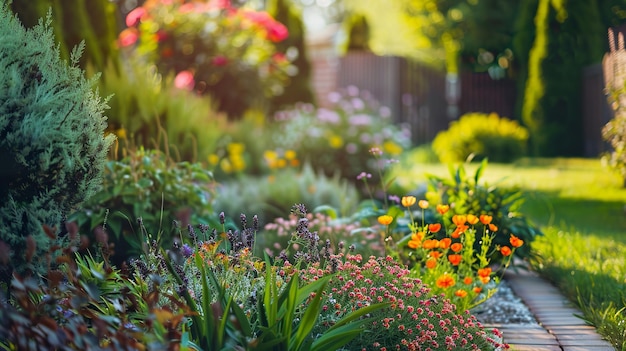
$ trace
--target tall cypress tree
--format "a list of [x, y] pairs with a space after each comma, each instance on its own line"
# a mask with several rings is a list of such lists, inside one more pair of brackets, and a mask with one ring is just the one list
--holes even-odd
[[596, 0], [583, 1], [565, 0], [540, 0], [535, 15], [536, 34], [528, 60], [528, 78], [525, 85], [524, 103], [522, 109], [522, 120], [531, 132], [531, 150], [535, 156], [581, 156], [583, 151], [582, 90], [582, 70], [584, 66], [600, 60], [604, 51], [604, 30]]

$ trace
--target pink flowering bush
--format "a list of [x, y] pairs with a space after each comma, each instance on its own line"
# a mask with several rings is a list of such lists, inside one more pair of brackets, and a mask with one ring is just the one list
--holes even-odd
[[296, 150], [302, 162], [308, 162], [317, 170], [321, 170], [330, 175], [340, 173], [343, 177], [356, 181], [356, 176], [365, 171], [373, 173], [379, 166], [372, 161], [368, 151], [373, 147], [377, 147], [392, 156], [398, 156], [411, 146], [410, 131], [394, 123], [390, 108], [381, 105], [368, 91], [361, 91], [354, 85], [343, 90], [333, 93], [329, 97], [331, 105], [324, 108], [317, 108], [309, 104], [299, 104], [293, 109], [279, 112], [275, 115], [276, 123], [271, 139], [277, 148]]
[[283, 88], [294, 68], [285, 54], [277, 50], [275, 44], [287, 38], [288, 32], [286, 27], [272, 18], [268, 13], [243, 7], [239, 8], [232, 6], [229, 0], [147, 0], [143, 5], [131, 11], [126, 18], [127, 28], [120, 33], [119, 46], [130, 48], [140, 59], [156, 64], [160, 72], [175, 75], [174, 83], [179, 89], [194, 90], [201, 94], [208, 94], [218, 101], [219, 109], [233, 116], [240, 116], [249, 108], [262, 106], [268, 98], [282, 94]]
[[468, 312], [457, 314], [455, 306], [442, 295], [433, 295], [428, 287], [418, 279], [410, 277], [410, 270], [394, 261], [390, 256], [376, 258], [372, 256], [365, 261], [361, 255], [339, 254], [330, 256], [323, 269], [316, 263], [302, 270], [303, 281], [315, 281], [324, 276], [333, 275], [324, 294], [322, 311], [313, 333], [321, 333], [333, 326], [336, 321], [352, 311], [377, 303], [390, 303], [390, 308], [374, 311], [371, 315], [373, 321], [365, 326], [366, 330], [348, 344], [345, 349], [350, 350], [490, 350], [508, 348], [508, 345], [501, 343], [501, 333], [496, 329], [487, 331], [476, 318]]

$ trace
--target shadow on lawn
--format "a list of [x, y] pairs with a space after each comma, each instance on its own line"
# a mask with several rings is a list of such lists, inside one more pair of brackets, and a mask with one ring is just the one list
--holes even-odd
[[567, 230], [583, 233], [592, 233], [600, 237], [617, 241], [626, 244], [626, 238], [623, 234], [626, 230], [626, 202], [613, 200], [605, 201], [595, 199], [573, 198], [560, 196], [558, 192], [533, 191], [525, 193], [525, 201], [520, 211], [532, 220], [534, 224], [542, 228], [554, 226]]

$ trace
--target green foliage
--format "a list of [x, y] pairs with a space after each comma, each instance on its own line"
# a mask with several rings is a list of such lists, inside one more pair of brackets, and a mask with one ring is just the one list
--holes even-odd
[[[106, 105], [92, 88], [97, 78], [87, 80], [77, 64], [84, 46], [79, 46], [72, 52], [70, 64], [60, 60], [53, 35], [50, 16], [31, 29], [25, 29], [3, 3], [0, 8], [0, 62], [3, 68], [0, 74], [0, 162], [3, 166], [0, 172], [0, 241], [11, 246], [14, 268], [19, 271], [25, 270], [24, 253], [27, 235], [32, 238], [37, 249], [34, 257], [44, 261], [44, 254], [54, 241], [43, 232], [42, 224], [59, 228], [66, 214], [96, 192], [100, 185], [102, 173], [108, 150], [114, 139], [113, 135], [103, 136], [107, 121], [103, 114]], [[41, 272], [46, 263], [33, 260], [28, 268]]]
[[265, 108], [272, 97], [283, 93], [285, 83], [289, 80], [291, 64], [286, 53], [278, 51], [275, 44], [287, 38], [288, 32], [286, 27], [272, 18], [267, 12], [261, 12], [248, 8], [236, 8], [227, 3], [212, 4], [190, 1], [174, 2], [148, 1], [129, 13], [126, 18], [127, 28], [120, 35], [120, 44], [125, 47], [135, 47], [133, 54], [156, 65], [161, 73], [177, 75], [174, 84], [179, 88], [212, 96], [218, 105], [218, 109], [234, 117], [241, 117], [246, 110], [253, 108]]
[[[105, 169], [102, 189], [84, 204], [83, 208], [70, 216], [68, 220], [77, 222], [83, 233], [93, 233], [96, 228], [103, 225], [110, 236], [111, 242], [115, 244], [113, 258], [115, 263], [120, 263], [132, 256], [136, 257], [143, 252], [144, 237], [143, 228], [149, 233], [152, 239], [156, 240], [165, 247], [171, 246], [175, 234], [172, 230], [172, 221], [180, 221], [184, 227], [190, 222], [207, 224], [211, 222], [213, 180], [212, 175], [199, 164], [184, 162], [175, 163], [160, 151], [138, 149], [120, 161], [109, 161]], [[135, 225], [139, 219], [142, 225]], [[96, 236], [95, 241], [100, 241]]]
[[268, 222], [287, 213], [294, 203], [303, 203], [312, 208], [325, 205], [335, 208], [343, 215], [349, 213], [356, 205], [359, 199], [358, 191], [351, 183], [341, 178], [337, 175], [330, 177], [315, 171], [310, 165], [305, 165], [301, 171], [289, 170], [283, 170], [273, 175], [265, 177], [244, 177], [236, 181], [221, 183], [216, 190], [218, 194], [213, 207], [217, 210], [227, 213], [257, 213], [262, 221]]
[[330, 95], [331, 105], [326, 108], [316, 108], [309, 104], [299, 104], [294, 109], [277, 113], [271, 132], [272, 149], [295, 150], [303, 163], [310, 163], [315, 170], [323, 171], [327, 175], [339, 174], [343, 177], [354, 181], [361, 172], [369, 172], [375, 174], [378, 166], [372, 162], [369, 150], [375, 147], [392, 156], [397, 156], [410, 146], [410, 132], [392, 123], [391, 111], [386, 107], [380, 105], [367, 91], [360, 91], [357, 87], [351, 86]]
[[113, 97], [109, 100], [110, 110], [109, 129], [119, 135], [122, 146], [142, 146], [147, 149], [170, 150], [174, 159], [179, 161], [198, 162], [205, 162], [216, 146], [218, 140], [227, 126], [227, 117], [217, 112], [215, 105], [209, 98], [175, 88], [172, 83], [173, 77], [159, 74], [153, 66], [141, 64], [129, 60], [120, 73], [113, 65], [107, 65], [102, 73], [106, 79], [100, 82], [99, 89], [102, 94]]
[[523, 99], [522, 120], [530, 132], [531, 153], [536, 156], [574, 156], [581, 155], [583, 151], [582, 95], [582, 66], [600, 61], [605, 49], [605, 30], [602, 24], [596, 1], [579, 2], [575, 1], [558, 2], [547, 0], [540, 0], [535, 13], [534, 21], [536, 25], [535, 37], [528, 61], [528, 72]]
[[[462, 164], [456, 168], [450, 166], [450, 177], [446, 178], [433, 175], [429, 176], [429, 186], [435, 197], [428, 200], [434, 203], [449, 204], [451, 213], [460, 215], [471, 214], [477, 216], [484, 214], [492, 216], [494, 224], [498, 227], [497, 235], [493, 238], [492, 247], [510, 246], [509, 238], [512, 234], [523, 240], [525, 244], [514, 252], [519, 258], [527, 258], [531, 256], [531, 244], [537, 236], [543, 234], [519, 211], [524, 201], [523, 193], [518, 189], [503, 188], [496, 185], [481, 184], [480, 181], [487, 165], [486, 158], [473, 176], [467, 174]], [[475, 244], [475, 252], [482, 252], [478, 240]], [[477, 232], [482, 232], [482, 226], [477, 223]]]
[[433, 149], [442, 163], [462, 162], [470, 158], [479, 160], [487, 158], [494, 163], [511, 162], [526, 155], [528, 135], [528, 131], [516, 122], [505, 118], [501, 118], [496, 114], [469, 113], [461, 116], [459, 120], [451, 122], [448, 130], [438, 133], [432, 144]]
[[74, 0], [66, 1], [35, 0], [31, 1], [10, 1], [10, 7], [18, 16], [21, 22], [27, 27], [31, 27], [37, 24], [39, 19], [46, 16], [47, 12], [51, 10], [54, 21], [52, 28], [58, 41], [61, 57], [68, 59], [71, 53], [71, 49], [84, 40], [86, 44], [86, 50], [81, 59], [81, 65], [90, 64], [96, 67], [96, 70], [100, 71], [110, 64], [118, 65], [118, 51], [115, 44], [118, 27], [118, 20], [117, 7], [113, 2], [106, 0]]

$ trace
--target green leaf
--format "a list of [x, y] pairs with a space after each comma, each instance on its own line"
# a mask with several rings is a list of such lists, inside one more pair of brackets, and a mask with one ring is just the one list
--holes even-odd
[[479, 166], [476, 171], [475, 174], [474, 180], [476, 185], [478, 185], [478, 183], [483, 174], [488, 162], [488, 158], [484, 158]]
[[316, 290], [313, 300], [308, 303], [305, 311], [298, 325], [295, 336], [293, 340], [294, 342], [293, 346], [294, 350], [298, 350], [302, 345], [311, 332], [314, 327], [320, 312], [321, 308], [322, 299], [322, 294], [327, 285], [327, 280], [325, 280], [322, 286], [318, 287], [320, 288]]
[[332, 219], [336, 219], [338, 218], [338, 214], [336, 209], [331, 206], [327, 205], [320, 205], [322, 206], [317, 206], [313, 211], [313, 213], [322, 213], [328, 216]]

